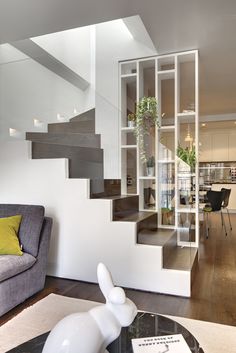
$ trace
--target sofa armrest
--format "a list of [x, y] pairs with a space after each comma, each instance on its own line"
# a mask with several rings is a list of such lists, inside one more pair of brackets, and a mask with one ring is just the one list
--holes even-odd
[[41, 275], [46, 275], [47, 263], [48, 254], [49, 250], [49, 245], [51, 236], [52, 224], [53, 223], [52, 218], [46, 217], [45, 216], [41, 232], [40, 240], [39, 245], [39, 249], [37, 257], [37, 262], [40, 263], [40, 269]]

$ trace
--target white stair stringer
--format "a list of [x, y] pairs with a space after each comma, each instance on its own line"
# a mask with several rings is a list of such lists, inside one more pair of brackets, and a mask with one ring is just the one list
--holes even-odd
[[190, 271], [183, 271], [162, 269], [162, 246], [141, 245], [136, 243], [136, 222], [113, 222], [111, 215], [112, 200], [88, 199], [90, 183], [88, 179], [70, 179], [66, 176], [67, 164], [67, 159], [30, 159], [28, 153], [30, 143], [25, 141], [8, 142], [0, 143], [0, 162], [10, 173], [0, 173], [0, 203], [40, 204], [45, 206], [47, 216], [51, 216], [54, 222], [49, 256], [48, 271], [49, 275], [91, 282], [97, 282], [96, 271], [97, 264], [101, 261], [105, 263], [112, 273], [115, 283], [124, 287], [182, 296], [190, 296]]

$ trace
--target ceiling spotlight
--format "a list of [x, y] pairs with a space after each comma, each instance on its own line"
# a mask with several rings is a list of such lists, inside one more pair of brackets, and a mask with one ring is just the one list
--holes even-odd
[[206, 126], [206, 123], [202, 123], [201, 126], [204, 127]]

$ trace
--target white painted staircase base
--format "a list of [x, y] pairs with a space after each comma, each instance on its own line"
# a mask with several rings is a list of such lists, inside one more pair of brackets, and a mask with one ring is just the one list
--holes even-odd
[[112, 272], [114, 280], [117, 285], [143, 290], [182, 296], [190, 296], [191, 276], [190, 271], [183, 271], [162, 269], [162, 246], [141, 245], [136, 243], [136, 223], [128, 222], [112, 222], [112, 200], [89, 199], [89, 179], [66, 179], [67, 160], [63, 159], [37, 160], [32, 160], [29, 155], [30, 143], [25, 141], [8, 142], [0, 143], [0, 165], [9, 172], [0, 174], [0, 203], [41, 204], [45, 206], [47, 215], [52, 217], [54, 221], [52, 239], [50, 248], [48, 274], [55, 276], [91, 282], [96, 282], [96, 269], [98, 262], [103, 261]]

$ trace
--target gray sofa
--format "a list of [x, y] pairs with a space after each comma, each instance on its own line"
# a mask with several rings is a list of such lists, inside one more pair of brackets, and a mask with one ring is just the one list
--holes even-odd
[[47, 260], [52, 224], [52, 219], [50, 218], [44, 217], [44, 206], [28, 205], [0, 204], [0, 218], [16, 215], [22, 215], [22, 219], [19, 231], [19, 238], [23, 248], [23, 256], [7, 255], [0, 255], [0, 316], [7, 312], [43, 288], [45, 283]]

